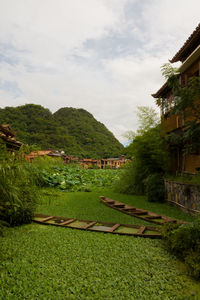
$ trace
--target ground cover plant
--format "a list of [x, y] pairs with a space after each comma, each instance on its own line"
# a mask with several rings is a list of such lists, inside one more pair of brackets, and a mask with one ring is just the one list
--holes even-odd
[[[176, 299], [198, 299], [199, 287], [197, 282], [187, 276], [185, 267], [163, 247], [162, 241], [91, 232], [85, 232], [74, 229], [32, 224], [10, 229], [0, 243], [2, 257], [0, 283], [1, 288], [0, 299], [92, 299]], [[73, 193], [68, 193], [52, 188], [41, 189], [41, 200], [37, 209], [41, 213], [64, 216], [69, 216], [90, 219], [99, 218], [104, 221], [127, 223], [136, 223], [135, 219], [105, 206], [99, 201], [99, 194], [104, 194], [122, 201], [123, 195], [114, 193], [109, 189], [98, 190], [88, 193], [81, 192]], [[125, 203], [148, 202], [142, 197], [126, 195], [123, 199]], [[146, 224], [143, 220], [138, 219], [137, 223]]]
[[100, 221], [117, 223], [132, 224], [140, 224], [153, 225], [149, 223], [142, 220], [137, 219], [125, 214], [123, 214], [116, 210], [111, 209], [100, 202], [99, 196], [103, 193], [109, 194], [110, 190], [104, 189], [98, 189], [89, 193], [83, 192], [65, 192], [51, 188], [43, 188], [40, 192], [42, 196], [39, 204], [38, 204], [36, 212], [45, 214], [50, 215], [66, 217], [73, 218], [93, 220]]
[[180, 219], [186, 221], [192, 221], [194, 218], [175, 207], [167, 203], [152, 203], [147, 201], [147, 197], [144, 196], [128, 195], [117, 193], [110, 189], [106, 188], [97, 188], [93, 191], [89, 193], [83, 192], [64, 192], [58, 189], [50, 188], [42, 188], [40, 191], [40, 201], [35, 212], [58, 216], [83, 219], [100, 220], [106, 222], [111, 222], [133, 224], [147, 224], [152, 225], [152, 223], [148, 223], [143, 220], [135, 218], [108, 207], [100, 202], [99, 196], [102, 195], [136, 207], [141, 208], [160, 214], [166, 215], [170, 217]]
[[[163, 247], [162, 241], [91, 232], [83, 232], [75, 229], [54, 227], [34, 224], [7, 229], [5, 237], [1, 237], [0, 244], [1, 261], [0, 270], [0, 299], [5, 300], [11, 299], [15, 300], [22, 299], [103, 299], [197, 299], [200, 290], [197, 283], [188, 276], [185, 267]], [[114, 192], [107, 188], [109, 180], [99, 179], [100, 184], [93, 179], [90, 193], [81, 191], [71, 192], [67, 189], [56, 188], [57, 184], [53, 187], [39, 188], [40, 197], [35, 212], [59, 216], [118, 223], [153, 225], [142, 220], [134, 218], [107, 207], [100, 202], [99, 196], [104, 195], [122, 202], [184, 220], [193, 220], [191, 217], [165, 203], [151, 203], [143, 196], [125, 195]], [[33, 177], [38, 179], [38, 184], [44, 182], [41, 178], [41, 170], [52, 170], [53, 162], [47, 167], [43, 160], [39, 165], [34, 163], [29, 166], [33, 172]], [[83, 170], [83, 177], [82, 184], [96, 176], [89, 171], [100, 171], [101, 176], [106, 178], [106, 174], [116, 174], [111, 170]], [[77, 177], [78, 172], [75, 166], [74, 172]], [[59, 168], [63, 171], [63, 166], [59, 163]]]

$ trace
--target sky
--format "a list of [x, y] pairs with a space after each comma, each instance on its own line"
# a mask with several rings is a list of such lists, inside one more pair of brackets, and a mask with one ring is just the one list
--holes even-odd
[[127, 142], [124, 133], [129, 130], [136, 131], [138, 126], [138, 122], [136, 114], [137, 106], [151, 106], [158, 110], [151, 95], [157, 91], [164, 82], [160, 68], [165, 63], [174, 56], [199, 23], [200, 1], [195, 0], [56, 0], [0, 0], [0, 107], [23, 105], [29, 103], [39, 104], [54, 112], [62, 107], [85, 108], [99, 121], [103, 123], [123, 143]]

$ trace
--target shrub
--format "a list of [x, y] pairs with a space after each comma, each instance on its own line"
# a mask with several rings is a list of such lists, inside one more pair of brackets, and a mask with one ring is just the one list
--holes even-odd
[[137, 161], [134, 157], [131, 162], [125, 166], [124, 165], [124, 169], [122, 169], [119, 179], [116, 183], [114, 187], [117, 192], [129, 194], [144, 194], [144, 183], [143, 181], [144, 179], [140, 171], [140, 168], [139, 161]]
[[185, 257], [185, 262], [188, 267], [189, 274], [195, 278], [198, 279], [200, 279], [200, 245], [197, 246], [195, 251], [191, 249], [188, 251], [186, 256]]
[[0, 196], [1, 194], [0, 203], [0, 217], [1, 223], [5, 222], [12, 226], [31, 222], [33, 215], [36, 202], [37, 198], [37, 194], [35, 188], [34, 179], [32, 178], [30, 166], [23, 159], [20, 153], [15, 155], [7, 152], [5, 148], [1, 144], [0, 159]]
[[145, 182], [146, 184], [146, 194], [149, 202], [164, 202], [165, 200], [165, 194], [164, 181], [162, 177], [162, 174], [157, 174], [157, 173], [148, 176]]
[[[128, 146], [132, 152], [133, 159], [121, 177], [116, 190], [119, 192], [131, 194], [145, 194], [145, 183], [148, 177], [149, 176], [156, 173], [161, 175], [167, 171], [169, 165], [168, 160], [168, 155], [167, 148], [165, 147], [163, 138], [161, 132], [161, 128], [159, 124], [154, 127], [145, 128], [145, 130], [141, 130], [135, 135], [132, 143]], [[160, 188], [159, 194], [163, 194], [162, 193], [161, 183], [159, 183], [161, 190]], [[163, 195], [160, 196], [160, 200]]]
[[185, 262], [188, 268], [190, 274], [195, 278], [200, 279], [200, 254], [199, 256], [200, 250], [200, 218], [197, 218], [195, 221], [187, 224], [180, 225], [169, 224], [171, 225], [165, 225], [163, 230], [163, 234], [166, 244], [170, 251]]

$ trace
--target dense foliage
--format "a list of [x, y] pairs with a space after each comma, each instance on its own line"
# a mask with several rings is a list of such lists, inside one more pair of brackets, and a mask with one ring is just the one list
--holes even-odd
[[54, 165], [53, 167], [48, 169], [38, 170], [40, 172], [39, 176], [42, 177], [40, 181], [42, 186], [47, 186], [56, 187], [62, 190], [71, 191], [73, 192], [78, 191], [84, 191], [88, 192], [97, 187], [111, 187], [118, 178], [119, 171], [117, 170], [90, 169], [85, 169], [81, 167], [76, 165], [58, 166]]
[[2, 225], [6, 224], [11, 225], [17, 225], [31, 222], [35, 206], [37, 199], [37, 192], [36, 194], [34, 179], [32, 178], [30, 166], [26, 163], [20, 155], [20, 153], [13, 156], [12, 154], [7, 152], [3, 145], [1, 143], [0, 148], [0, 208], [0, 220]]
[[17, 133], [18, 139], [26, 144], [39, 146], [43, 149], [56, 149], [64, 150], [67, 154], [81, 156], [96, 158], [107, 157], [118, 157], [123, 148], [123, 147], [110, 131], [101, 123], [96, 120], [90, 113], [83, 109], [66, 108], [62, 108], [53, 114], [47, 109], [39, 105], [28, 104], [23, 106], [13, 107], [7, 107], [3, 109], [0, 109], [0, 124], [9, 124]]
[[162, 174], [156, 173], [149, 175], [146, 180], [146, 194], [149, 202], [164, 202], [165, 200], [165, 193], [164, 180], [161, 175]]
[[57, 122], [69, 131], [70, 135], [74, 137], [78, 145], [82, 150], [84, 155], [92, 157], [118, 157], [120, 152], [123, 150], [123, 147], [109, 130], [101, 123], [95, 120], [93, 116], [90, 113], [83, 109], [66, 108], [62, 108], [54, 113], [54, 117]]
[[[125, 153], [132, 157], [132, 161], [122, 173], [119, 181], [116, 186], [116, 190], [122, 193], [135, 194], [145, 194], [148, 192], [150, 201], [163, 201], [162, 194], [163, 186], [162, 179], [158, 186], [154, 185], [154, 192], [151, 188], [150, 184], [151, 176], [160, 176], [161, 179], [167, 170], [169, 165], [168, 156], [168, 151], [164, 143], [162, 135], [162, 131], [158, 115], [154, 109], [150, 107], [142, 107], [138, 107], [137, 114], [139, 122], [139, 127], [136, 132], [128, 133], [132, 141], [129, 146], [125, 148]], [[152, 190], [154, 194], [153, 197]]]
[[144, 194], [146, 189], [146, 181], [148, 177], [153, 174], [160, 174], [160, 177], [162, 177], [167, 168], [168, 157], [168, 153], [164, 147], [161, 131], [160, 125], [157, 125], [154, 127], [146, 130], [136, 135], [131, 145], [130, 145], [133, 157], [132, 161], [123, 172], [120, 178], [120, 182], [117, 184], [116, 189], [121, 192], [133, 194]]
[[184, 261], [188, 267], [190, 274], [196, 278], [200, 279], [200, 226], [200, 218], [197, 218], [195, 221], [190, 223], [179, 226], [175, 225], [166, 225], [163, 231], [163, 234], [165, 238], [167, 245], [171, 252]]

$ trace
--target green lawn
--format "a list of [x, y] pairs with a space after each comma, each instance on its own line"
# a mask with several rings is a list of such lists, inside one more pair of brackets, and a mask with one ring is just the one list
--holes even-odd
[[[73, 229], [31, 224], [15, 228], [7, 229], [5, 237], [1, 237], [0, 244], [1, 261], [0, 274], [0, 299], [4, 300], [33, 299], [56, 299], [90, 299], [105, 300], [114, 299], [118, 300], [141, 299], [200, 299], [199, 284], [187, 275], [184, 265], [166, 251], [161, 240], [155, 240], [84, 231]], [[53, 189], [42, 189], [40, 205], [38, 205], [37, 212], [59, 216], [116, 222], [142, 224], [144, 221], [130, 217], [107, 207], [100, 203], [98, 196], [103, 195], [111, 197], [117, 200], [137, 206], [150, 209], [144, 197], [121, 195], [108, 190], [100, 190], [90, 193], [71, 193], [63, 192]], [[187, 220], [192, 219], [165, 204], [151, 204], [151, 211], [162, 212], [171, 216]]]

